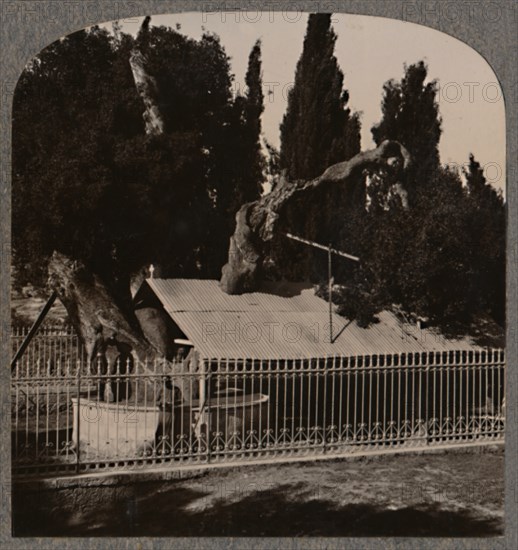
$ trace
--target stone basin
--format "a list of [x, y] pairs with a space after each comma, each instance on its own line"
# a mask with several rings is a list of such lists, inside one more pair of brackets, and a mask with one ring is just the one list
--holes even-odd
[[75, 448], [79, 444], [80, 452], [99, 459], [126, 459], [142, 456], [152, 448], [161, 434], [170, 434], [172, 427], [173, 438], [177, 440], [181, 437], [192, 444], [203, 430], [201, 424], [208, 424], [211, 433], [217, 431], [225, 437], [229, 437], [242, 429], [257, 428], [261, 417], [265, 420], [269, 397], [263, 394], [250, 394], [238, 395], [230, 393], [227, 395], [221, 394], [207, 400], [204, 405], [198, 400], [193, 400], [190, 405], [182, 404], [175, 406], [169, 411], [165, 411], [156, 406], [146, 406], [124, 401], [112, 403], [83, 398], [72, 398], [73, 414], [73, 429], [72, 438]]

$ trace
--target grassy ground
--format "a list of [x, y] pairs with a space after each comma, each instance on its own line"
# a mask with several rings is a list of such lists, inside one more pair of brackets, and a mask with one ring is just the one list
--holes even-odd
[[[35, 291], [27, 291], [29, 295], [12, 291], [11, 294], [11, 314], [12, 324], [30, 326], [34, 322], [45, 305], [48, 297], [37, 296]], [[63, 324], [68, 318], [67, 312], [60, 301], [56, 301], [48, 313], [45, 321], [49, 324]]]
[[[389, 456], [351, 460], [340, 460], [218, 470], [187, 480], [134, 484], [131, 497], [102, 499], [96, 509], [86, 513], [58, 513], [55, 524], [47, 522], [43, 533], [49, 535], [86, 536], [321, 536], [494, 536], [503, 534], [504, 468], [504, 451], [423, 455]], [[22, 522], [18, 521], [17, 534], [27, 532]]]

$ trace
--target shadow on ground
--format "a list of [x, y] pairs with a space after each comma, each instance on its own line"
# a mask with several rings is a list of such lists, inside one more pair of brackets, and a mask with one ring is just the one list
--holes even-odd
[[209, 493], [172, 484], [165, 489], [136, 489], [132, 498], [113, 501], [110, 506], [74, 517], [66, 517], [62, 513], [35, 523], [34, 516], [21, 512], [15, 515], [15, 536], [248, 536], [336, 536], [494, 536], [503, 534], [501, 517], [482, 518], [468, 509], [456, 511], [441, 509], [440, 503], [427, 503], [393, 510], [381, 505], [360, 503], [340, 505], [330, 500], [290, 498], [290, 495], [300, 495], [300, 484], [280, 484], [271, 490], [253, 492], [234, 502], [220, 498], [208, 501]]

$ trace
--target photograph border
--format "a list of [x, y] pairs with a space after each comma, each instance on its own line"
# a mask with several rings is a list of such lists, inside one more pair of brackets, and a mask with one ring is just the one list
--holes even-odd
[[[518, 334], [517, 327], [518, 214], [517, 210], [518, 142], [518, 31], [518, 4], [512, 0], [475, 1], [433, 0], [251, 1], [241, 1], [105, 0], [24, 1], [0, 1], [1, 160], [0, 169], [1, 270], [0, 275], [1, 331], [0, 418], [2, 428], [0, 482], [1, 501], [0, 518], [0, 546], [9, 549], [59, 546], [69, 548], [117, 548], [130, 546], [136, 548], [170, 548], [172, 543], [179, 548], [301, 548], [462, 548], [518, 548], [518, 493], [517, 464], [518, 374], [516, 367]], [[11, 531], [10, 400], [9, 382], [10, 344], [11, 172], [11, 135], [12, 101], [17, 81], [27, 62], [45, 47], [62, 36], [92, 25], [113, 20], [179, 12], [198, 12], [201, 18], [204, 13], [223, 11], [233, 15], [258, 10], [266, 11], [344, 13], [382, 17], [415, 23], [449, 34], [467, 44], [485, 58], [498, 78], [503, 92], [506, 110], [506, 172], [507, 176], [506, 195], [508, 223], [507, 228], [507, 319], [506, 336], [508, 421], [506, 427], [505, 456], [505, 533], [503, 537], [479, 538], [388, 538], [384, 537], [342, 538], [309, 537], [280, 539], [268, 538], [161, 538], [144, 537], [126, 538], [13, 538]]]

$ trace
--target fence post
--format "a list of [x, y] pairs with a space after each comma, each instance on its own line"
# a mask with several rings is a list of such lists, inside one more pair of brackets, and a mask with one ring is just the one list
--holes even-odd
[[81, 440], [80, 433], [81, 428], [80, 424], [81, 410], [80, 400], [81, 384], [81, 366], [79, 360], [77, 363], [77, 371], [76, 375], [77, 387], [77, 414], [76, 418], [77, 428], [77, 437], [76, 460], [76, 473], [80, 473], [80, 444]]
[[201, 361], [203, 365], [203, 371], [206, 376], [206, 401], [208, 405], [208, 409], [207, 420], [205, 425], [206, 433], [206, 458], [208, 464], [210, 461], [210, 451], [211, 417], [212, 417], [211, 410], [211, 373], [212, 371], [210, 362], [205, 360], [205, 358], [202, 358]]
[[[321, 371], [324, 377], [323, 400], [323, 412], [322, 424], [323, 443], [323, 454], [327, 453], [326, 452], [326, 441], [327, 419], [327, 388], [328, 378], [329, 356], [326, 355], [324, 362], [325, 368]], [[294, 434], [291, 435], [294, 437]]]

